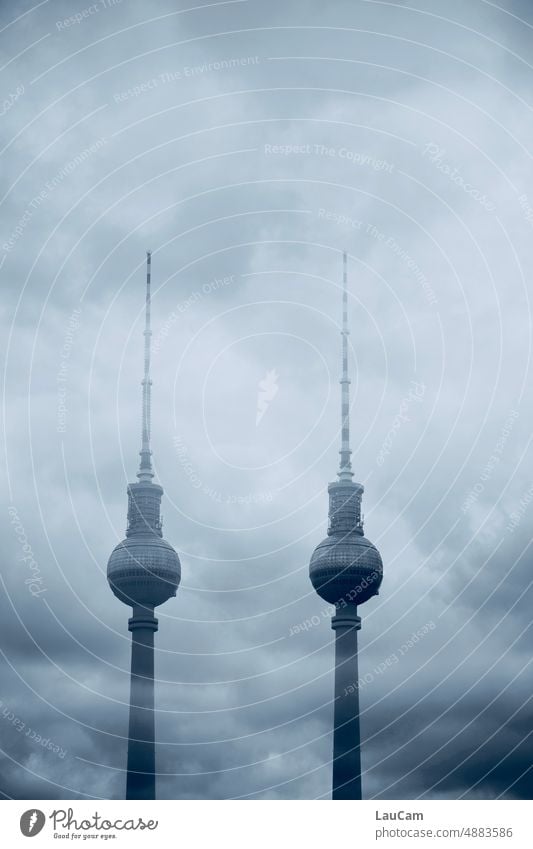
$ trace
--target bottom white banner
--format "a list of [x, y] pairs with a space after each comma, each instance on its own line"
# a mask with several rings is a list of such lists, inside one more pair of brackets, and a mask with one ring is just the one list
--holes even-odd
[[35, 839], [34, 847], [56, 845], [61, 841], [127, 846], [169, 846], [187, 841], [194, 847], [230, 846], [234, 849], [251, 846], [255, 849], [272, 849], [273, 845], [284, 849], [295, 843], [308, 847], [317, 847], [341, 840], [345, 848], [365, 849], [371, 845], [382, 847], [463, 847], [488, 846], [515, 849], [531, 849], [533, 842], [532, 828], [529, 822], [533, 804], [527, 801], [388, 801], [384, 802], [272, 801], [59, 801], [4, 801], [0, 809], [2, 820], [2, 846], [28, 846], [28, 840]]

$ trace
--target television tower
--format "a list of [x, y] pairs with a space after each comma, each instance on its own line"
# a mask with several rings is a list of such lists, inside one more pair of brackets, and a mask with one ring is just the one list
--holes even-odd
[[342, 375], [341, 380], [341, 444], [338, 480], [329, 484], [329, 519], [328, 536], [315, 548], [310, 563], [310, 578], [316, 592], [326, 601], [337, 608], [332, 620], [332, 627], [335, 632], [335, 683], [332, 799], [354, 800], [362, 798], [360, 745], [357, 632], [362, 625], [356, 607], [378, 593], [383, 575], [382, 561], [378, 550], [363, 534], [363, 522], [361, 504], [364, 488], [362, 484], [354, 482], [351, 461], [349, 424], [348, 327], [347, 255], [343, 252]]
[[142, 438], [138, 481], [127, 486], [128, 508], [126, 538], [117, 545], [109, 558], [107, 576], [111, 589], [120, 601], [132, 607], [132, 616], [128, 621], [128, 627], [132, 634], [131, 679], [126, 799], [155, 799], [154, 660], [154, 634], [158, 629], [158, 621], [154, 616], [154, 608], [175, 595], [181, 578], [180, 562], [177, 554], [168, 542], [163, 539], [160, 510], [163, 488], [153, 482], [150, 441], [151, 415], [150, 343], [151, 335], [150, 317], [151, 301], [151, 253], [147, 252], [146, 304], [144, 339], [144, 377], [142, 381]]

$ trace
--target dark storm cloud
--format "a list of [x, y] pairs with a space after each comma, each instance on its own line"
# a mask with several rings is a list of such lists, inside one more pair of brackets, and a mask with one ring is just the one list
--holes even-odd
[[[160, 609], [156, 651], [159, 794], [161, 798], [311, 798], [327, 796], [330, 784], [333, 637], [328, 608], [312, 591], [307, 572], [310, 553], [326, 532], [327, 490], [338, 459], [339, 250], [350, 251], [353, 466], [365, 486], [366, 529], [382, 553], [387, 574], [379, 597], [364, 606], [359, 658], [366, 797], [531, 798], [529, 672], [531, 605], [530, 293], [531, 120], [527, 47], [529, 5], [432, 4], [431, 10], [406, 9], [404, 3], [228, 3], [178, 14], [173, 4], [122, 2], [83, 16], [84, 4], [1, 5], [4, 114], [1, 263], [6, 384], [6, 461], [0, 609], [2, 794], [17, 798], [120, 797], [124, 793], [129, 657], [128, 611], [110, 594], [105, 577], [106, 558], [125, 530], [126, 485], [135, 475], [139, 437], [144, 250], [153, 253], [153, 448], [157, 477], [165, 488], [164, 533], [181, 554], [183, 578], [178, 597]], [[277, 392], [257, 426], [259, 383], [274, 372]]]

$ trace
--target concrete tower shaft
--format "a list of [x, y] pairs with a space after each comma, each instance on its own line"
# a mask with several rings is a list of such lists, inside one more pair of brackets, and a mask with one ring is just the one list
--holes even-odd
[[335, 682], [333, 767], [332, 798], [343, 800], [362, 799], [360, 737], [358, 671], [358, 640], [357, 633], [361, 626], [361, 621], [355, 605], [350, 605], [332, 618], [331, 626], [335, 633]]

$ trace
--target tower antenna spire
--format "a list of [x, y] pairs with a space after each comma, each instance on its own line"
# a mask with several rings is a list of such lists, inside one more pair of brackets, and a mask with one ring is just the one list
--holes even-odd
[[342, 376], [340, 381], [341, 385], [341, 438], [340, 465], [338, 475], [340, 481], [351, 481], [353, 476], [351, 461], [350, 436], [350, 425], [349, 392], [350, 380], [348, 374], [348, 336], [350, 332], [348, 325], [348, 293], [347, 270], [347, 254], [344, 250], [343, 255], [343, 312], [341, 333], [342, 337]]
[[142, 439], [140, 455], [140, 466], [137, 475], [140, 482], [150, 482], [154, 476], [152, 468], [150, 442], [151, 420], [151, 387], [152, 383], [150, 375], [151, 318], [151, 251], [147, 251], [146, 294], [145, 319], [144, 342], [144, 376], [142, 382]]

